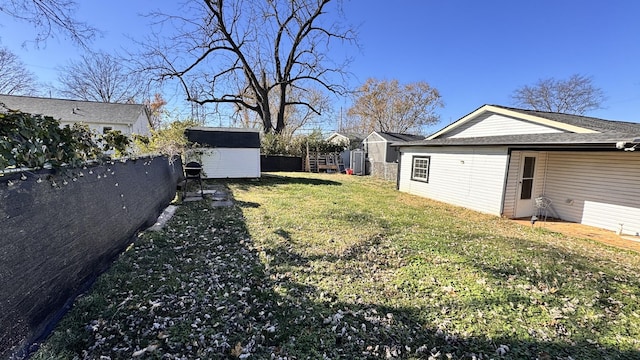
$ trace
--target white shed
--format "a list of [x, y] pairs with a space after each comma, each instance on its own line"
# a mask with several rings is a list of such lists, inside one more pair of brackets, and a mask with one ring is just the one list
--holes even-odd
[[190, 142], [198, 144], [196, 160], [202, 164], [204, 178], [259, 178], [261, 173], [260, 160], [260, 135], [258, 129], [240, 128], [196, 127], [186, 129], [185, 134]]

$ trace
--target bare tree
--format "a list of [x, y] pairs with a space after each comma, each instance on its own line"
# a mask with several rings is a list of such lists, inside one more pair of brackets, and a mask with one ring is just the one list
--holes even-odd
[[[303, 90], [295, 88], [294, 87], [288, 97], [292, 102], [304, 98], [312, 107], [287, 107], [284, 114], [285, 126], [279, 134], [285, 139], [292, 139], [294, 135], [304, 129], [321, 127], [322, 117], [318, 113], [325, 114], [329, 113], [332, 109], [329, 97], [326, 93], [317, 88], [312, 88]], [[236, 121], [244, 127], [253, 128], [262, 123], [255, 112], [244, 108], [238, 108], [236, 114]], [[279, 98], [275, 96], [271, 98], [271, 110], [276, 112], [278, 108], [276, 103]], [[278, 115], [272, 113], [272, 118]]]
[[352, 107], [348, 109], [349, 123], [346, 127], [354, 131], [365, 133], [376, 131], [403, 133], [411, 132], [422, 133], [424, 126], [437, 123], [440, 117], [435, 113], [436, 109], [444, 106], [439, 91], [423, 81], [405, 84], [401, 86], [397, 80], [386, 81], [370, 78], [359, 88]]
[[[287, 109], [291, 107], [302, 107], [316, 113], [321, 113], [306, 96], [291, 98], [291, 89], [307, 89], [313, 86], [319, 86], [331, 92], [342, 94], [347, 90], [335, 80], [346, 74], [345, 70], [350, 58], [341, 63], [335, 63], [328, 58], [329, 46], [335, 46], [335, 40], [351, 44], [356, 41], [352, 28], [342, 28], [339, 23], [325, 18], [325, 14], [331, 11], [339, 12], [339, 0], [266, 0], [258, 1], [236, 0], [192, 0], [186, 2], [181, 14], [172, 15], [155, 13], [157, 35], [145, 42], [153, 44], [145, 49], [144, 58], [153, 60], [144, 67], [154, 72], [159, 80], [178, 79], [185, 91], [187, 100], [201, 104], [226, 104], [254, 112], [261, 119], [263, 131], [280, 133], [285, 129]], [[162, 27], [171, 26], [177, 30], [177, 34], [166, 39], [161, 36]], [[335, 7], [330, 8], [329, 3], [336, 3]]]
[[77, 7], [76, 1], [68, 0], [0, 0], [0, 12], [4, 12], [16, 19], [28, 22], [34, 25], [37, 31], [35, 42], [40, 43], [57, 34], [62, 34], [68, 36], [76, 43], [86, 47], [88, 42], [94, 39], [98, 32], [98, 30], [84, 22], [78, 21], [73, 17]]
[[0, 47], [0, 94], [17, 95], [32, 95], [37, 92], [36, 87], [37, 82], [34, 74], [26, 68], [24, 64], [15, 54], [5, 47]]
[[66, 97], [82, 100], [115, 103], [123, 103], [133, 101], [140, 96], [145, 88], [140, 76], [126, 67], [121, 60], [109, 54], [103, 53], [94, 53], [82, 56], [80, 60], [70, 62], [66, 65], [59, 68], [58, 80], [61, 85], [59, 92]]
[[527, 85], [515, 90], [512, 95], [514, 105], [534, 110], [582, 115], [589, 111], [600, 109], [602, 104], [606, 99], [604, 92], [593, 84], [592, 78], [584, 75], [575, 74], [564, 80], [558, 80], [553, 78], [541, 79], [532, 86]]

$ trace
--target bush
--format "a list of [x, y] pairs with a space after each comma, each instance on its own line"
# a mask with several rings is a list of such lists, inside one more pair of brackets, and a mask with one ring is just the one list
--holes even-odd
[[129, 138], [118, 131], [113, 131], [101, 136], [93, 132], [86, 125], [78, 124], [61, 126], [59, 121], [49, 116], [35, 115], [14, 111], [0, 113], [0, 171], [9, 168], [30, 168], [34, 169], [46, 167], [59, 168], [65, 166], [75, 167], [80, 166], [88, 160], [100, 160], [108, 156], [107, 152], [115, 150], [116, 155], [123, 156], [128, 155]]
[[185, 135], [185, 130], [190, 127], [199, 126], [199, 123], [193, 120], [177, 120], [158, 130], [152, 130], [151, 137], [137, 136], [134, 140], [137, 147], [144, 154], [160, 154], [167, 155], [171, 158], [185, 152], [189, 148], [189, 143]]
[[308, 135], [296, 136], [292, 137], [279, 134], [264, 134], [261, 139], [261, 151], [262, 155], [274, 155], [305, 156], [308, 148], [310, 152], [329, 153], [338, 153], [342, 151], [347, 147], [346, 144], [336, 144], [327, 142], [322, 136], [321, 131], [315, 131]]

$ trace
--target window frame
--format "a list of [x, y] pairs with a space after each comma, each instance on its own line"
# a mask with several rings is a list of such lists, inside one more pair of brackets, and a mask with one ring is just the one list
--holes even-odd
[[[427, 183], [429, 182], [429, 178], [431, 161], [431, 156], [417, 155], [412, 156], [411, 179], [413, 181], [417, 181]], [[416, 169], [416, 161], [418, 160], [426, 160], [426, 167], [419, 167]], [[418, 169], [427, 171], [425, 177], [416, 176], [416, 171]]]

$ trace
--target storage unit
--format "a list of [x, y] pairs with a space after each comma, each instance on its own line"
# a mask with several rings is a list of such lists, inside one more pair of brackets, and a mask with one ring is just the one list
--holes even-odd
[[351, 151], [350, 156], [350, 163], [353, 170], [353, 174], [358, 175], [366, 175], [365, 166], [366, 168], [365, 161], [365, 151], [358, 149]]
[[240, 128], [195, 127], [184, 130], [188, 141], [198, 144], [197, 148], [188, 153], [188, 161], [196, 161], [202, 164], [203, 178], [259, 178], [261, 173], [260, 160], [260, 135], [257, 129]]

